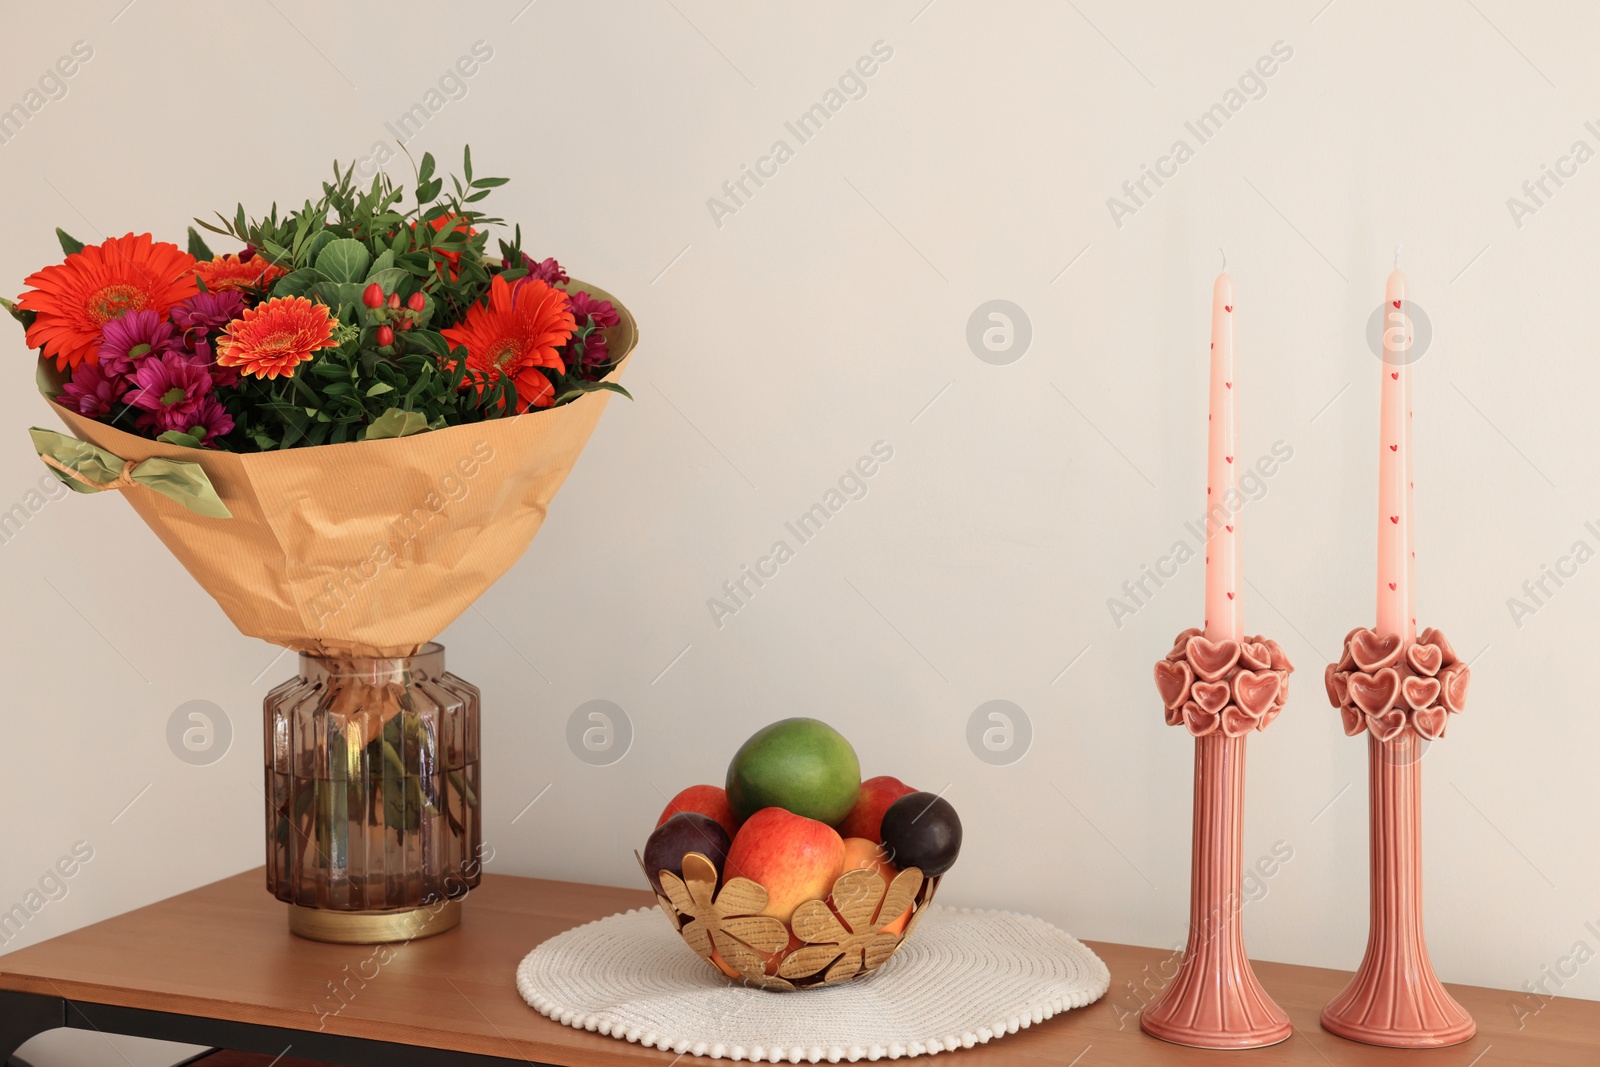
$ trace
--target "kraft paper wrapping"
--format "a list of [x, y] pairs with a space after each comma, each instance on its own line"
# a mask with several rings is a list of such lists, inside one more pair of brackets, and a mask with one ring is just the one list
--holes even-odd
[[[612, 393], [599, 390], [552, 409], [397, 438], [242, 454], [193, 449], [140, 438], [52, 403], [73, 435], [134, 463], [155, 457], [200, 463], [233, 518], [206, 518], [146, 487], [133, 486], [122, 493], [147, 525], [220, 606], [241, 632], [294, 650], [326, 655], [404, 656], [432, 640], [512, 565], [533, 541], [554, 498], [590, 437]], [[624, 307], [602, 290], [574, 281], [569, 289], [583, 289], [615, 304], [622, 322], [606, 331], [610, 352], [622, 358], [606, 380], [616, 381], [637, 341], [637, 325]]]

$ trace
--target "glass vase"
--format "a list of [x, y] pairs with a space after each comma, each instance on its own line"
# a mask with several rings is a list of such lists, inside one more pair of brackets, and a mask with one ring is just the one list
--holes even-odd
[[269, 891], [290, 905], [290, 930], [317, 940], [363, 943], [403, 940], [445, 932], [459, 921], [461, 900], [480, 879], [479, 691], [445, 670], [443, 647], [432, 642], [410, 657], [299, 656], [299, 675], [273, 689], [264, 701], [267, 877]]

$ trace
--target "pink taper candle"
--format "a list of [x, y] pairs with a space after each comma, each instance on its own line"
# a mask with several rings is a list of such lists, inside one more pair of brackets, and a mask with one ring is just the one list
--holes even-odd
[[1377, 632], [1382, 636], [1397, 634], [1407, 644], [1414, 638], [1412, 562], [1411, 443], [1410, 321], [1406, 309], [1406, 277], [1397, 267], [1388, 277], [1385, 293], [1379, 455], [1379, 486], [1377, 607]]
[[1225, 271], [1214, 282], [1211, 331], [1207, 489], [1207, 528], [1205, 586], [1205, 636], [1211, 640], [1238, 640], [1243, 636], [1238, 587], [1240, 575], [1237, 529], [1237, 438], [1234, 371], [1234, 297], [1232, 276]]

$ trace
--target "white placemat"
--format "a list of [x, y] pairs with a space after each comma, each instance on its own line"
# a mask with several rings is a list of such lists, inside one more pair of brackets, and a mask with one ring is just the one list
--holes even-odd
[[1105, 964], [1076, 939], [1038, 918], [1007, 912], [949, 908], [934, 904], [896, 955], [872, 976], [835, 986], [788, 992], [761, 991], [726, 981], [689, 949], [657, 908], [636, 909], [568, 930], [536, 947], [517, 967], [517, 989], [532, 1007], [563, 1024], [678, 1053], [717, 1058], [801, 1062], [899, 1058], [975, 1046], [1098, 1000], [1110, 986]]

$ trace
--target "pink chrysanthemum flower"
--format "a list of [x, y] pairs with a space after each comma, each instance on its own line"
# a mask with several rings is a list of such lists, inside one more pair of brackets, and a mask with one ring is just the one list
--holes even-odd
[[182, 341], [177, 328], [153, 310], [127, 311], [105, 323], [98, 352], [99, 363], [109, 376], [126, 376], [132, 373], [134, 366], [146, 357], [182, 349]]

